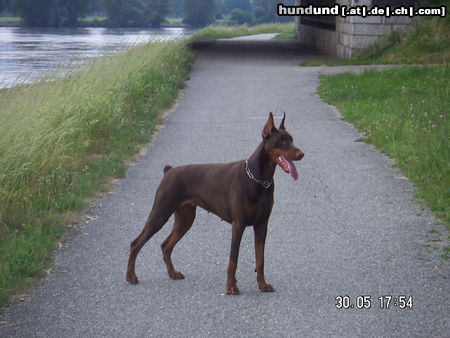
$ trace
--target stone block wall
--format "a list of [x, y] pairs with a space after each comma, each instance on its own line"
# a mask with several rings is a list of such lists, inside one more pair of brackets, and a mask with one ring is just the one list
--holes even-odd
[[[355, 51], [377, 41], [382, 36], [393, 30], [407, 28], [411, 22], [410, 18], [406, 16], [400, 16], [387, 18], [383, 16], [372, 16], [364, 18], [360, 16], [348, 16], [344, 18], [337, 16], [335, 30], [315, 27], [308, 25], [302, 24], [301, 17], [296, 17], [297, 39], [302, 43], [315, 47], [324, 52], [343, 58], [349, 58], [354, 55]], [[358, 5], [360, 6], [365, 5], [370, 8], [372, 5], [372, 0], [359, 0], [356, 4], [354, 0], [336, 0], [337, 4], [349, 7]], [[301, 0], [297, 0], [297, 5], [301, 5]]]

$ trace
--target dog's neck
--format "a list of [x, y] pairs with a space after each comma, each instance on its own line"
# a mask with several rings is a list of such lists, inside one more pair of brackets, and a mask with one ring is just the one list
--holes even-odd
[[258, 180], [265, 181], [271, 181], [273, 178], [276, 166], [276, 164], [271, 160], [269, 155], [266, 151], [264, 145], [264, 140], [259, 145], [255, 151], [248, 159], [248, 164], [249, 168], [253, 174]]

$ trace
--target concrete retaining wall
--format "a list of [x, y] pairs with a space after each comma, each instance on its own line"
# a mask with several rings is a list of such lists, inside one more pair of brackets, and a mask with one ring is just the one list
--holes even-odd
[[[382, 36], [394, 30], [407, 28], [411, 22], [411, 18], [404, 16], [393, 17], [387, 18], [383, 16], [373, 16], [364, 18], [360, 16], [350, 16], [343, 18], [339, 16], [336, 19], [336, 24], [335, 29], [324, 29], [310, 25], [302, 24], [301, 17], [296, 17], [297, 29], [296, 34], [299, 42], [315, 47], [324, 52], [343, 58], [349, 58], [354, 55], [355, 51], [376, 41]], [[372, 0], [360, 0], [356, 5], [354, 0], [336, 0], [337, 4], [349, 7], [357, 5], [360, 6], [365, 5], [372, 8]], [[301, 0], [297, 0], [297, 5], [301, 5]], [[315, 6], [321, 6], [319, 0]]]

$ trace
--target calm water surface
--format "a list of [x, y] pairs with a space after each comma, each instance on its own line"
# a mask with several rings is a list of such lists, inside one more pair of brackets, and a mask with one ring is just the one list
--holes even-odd
[[34, 81], [52, 72], [63, 72], [70, 67], [99, 56], [116, 52], [133, 46], [151, 41], [169, 40], [193, 34], [193, 30], [181, 28], [142, 29], [106, 28], [66, 28], [61, 29], [8, 27], [0, 27], [0, 88], [13, 86], [21, 83]]

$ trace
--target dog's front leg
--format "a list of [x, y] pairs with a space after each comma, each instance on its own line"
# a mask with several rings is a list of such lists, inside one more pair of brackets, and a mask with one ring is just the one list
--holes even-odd
[[235, 295], [239, 294], [239, 290], [237, 285], [237, 281], [235, 277], [237, 267], [237, 263], [239, 254], [239, 250], [242, 237], [245, 227], [241, 222], [236, 222], [236, 221], [232, 223], [232, 237], [230, 253], [230, 257], [227, 271], [226, 294]]
[[271, 284], [265, 282], [265, 278], [264, 271], [264, 257], [265, 243], [267, 231], [267, 222], [263, 223], [265, 224], [261, 224], [254, 227], [255, 246], [256, 266], [257, 280], [260, 291], [265, 292], [273, 292], [274, 290]]

